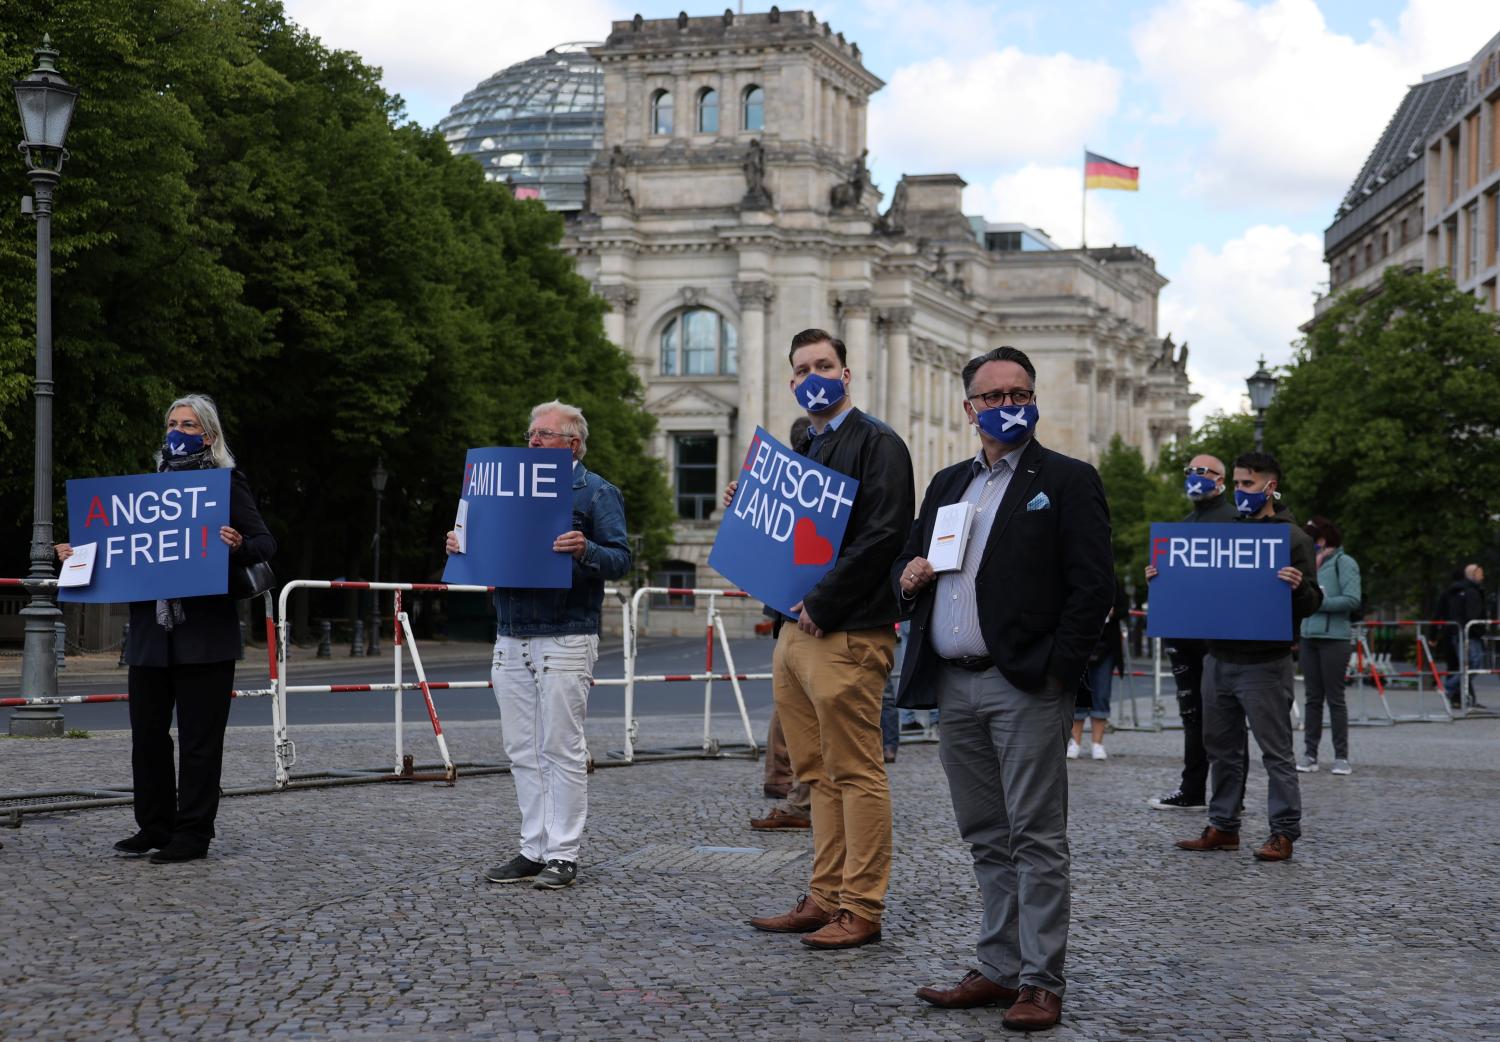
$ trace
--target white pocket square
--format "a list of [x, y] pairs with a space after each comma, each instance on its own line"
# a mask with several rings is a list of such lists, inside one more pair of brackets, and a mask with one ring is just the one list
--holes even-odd
[[1050, 501], [1045, 492], [1040, 492], [1027, 503], [1026, 508], [1027, 512], [1043, 510], [1050, 508]]

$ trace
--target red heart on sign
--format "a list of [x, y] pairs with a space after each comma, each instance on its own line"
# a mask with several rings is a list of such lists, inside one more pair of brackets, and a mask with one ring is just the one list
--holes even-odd
[[831, 541], [819, 535], [813, 519], [805, 517], [798, 520], [795, 526], [793, 535], [794, 565], [822, 565], [831, 562], [834, 556], [834, 547]]

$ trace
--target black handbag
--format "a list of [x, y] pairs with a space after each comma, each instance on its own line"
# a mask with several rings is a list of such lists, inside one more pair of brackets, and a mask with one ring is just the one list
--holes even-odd
[[228, 595], [237, 600], [249, 600], [263, 595], [275, 585], [275, 575], [269, 563], [262, 561], [248, 564], [230, 563]]

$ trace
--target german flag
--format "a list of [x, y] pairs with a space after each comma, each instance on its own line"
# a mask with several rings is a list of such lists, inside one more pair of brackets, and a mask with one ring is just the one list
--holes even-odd
[[1085, 151], [1085, 189], [1110, 189], [1132, 191], [1139, 191], [1139, 168], [1124, 165], [1100, 155]]

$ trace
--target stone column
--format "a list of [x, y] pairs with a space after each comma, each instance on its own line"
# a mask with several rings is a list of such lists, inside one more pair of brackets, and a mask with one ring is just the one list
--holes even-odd
[[879, 416], [879, 403], [874, 400], [874, 367], [876, 363], [870, 332], [870, 310], [871, 294], [868, 289], [840, 290], [837, 295], [844, 330], [843, 337], [847, 351], [848, 363], [852, 376], [850, 392], [854, 405]]
[[880, 315], [881, 322], [886, 326], [888, 341], [887, 371], [885, 380], [886, 394], [882, 418], [893, 427], [900, 436], [910, 444], [912, 437], [912, 381], [910, 341], [910, 331], [915, 309], [908, 307], [885, 308]]
[[608, 284], [595, 287], [595, 292], [610, 305], [610, 309], [603, 317], [604, 327], [607, 338], [629, 356], [644, 384], [649, 374], [652, 361], [651, 357], [636, 357], [629, 339], [629, 320], [633, 315], [638, 299], [638, 294], [634, 287], [623, 284]]
[[[739, 352], [738, 359], [740, 394], [735, 451], [730, 458], [739, 458], [739, 453], [747, 451], [756, 426], [768, 424], [766, 393], [767, 354], [766, 339], [766, 311], [774, 295], [773, 283], [763, 280], [735, 281], [734, 287], [740, 306]], [[777, 438], [785, 438], [785, 432], [771, 431]]]

